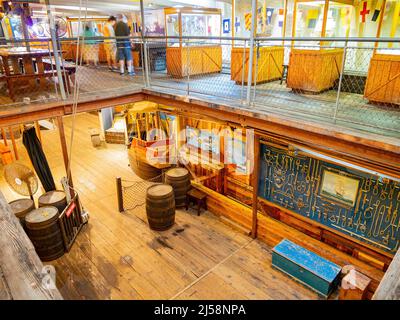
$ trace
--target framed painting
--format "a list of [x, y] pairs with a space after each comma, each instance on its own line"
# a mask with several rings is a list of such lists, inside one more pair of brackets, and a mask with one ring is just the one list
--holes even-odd
[[323, 172], [322, 181], [320, 191], [320, 195], [331, 200], [348, 207], [354, 207], [356, 200], [358, 192], [360, 180], [356, 179], [348, 176], [342, 173], [332, 171], [325, 169]]

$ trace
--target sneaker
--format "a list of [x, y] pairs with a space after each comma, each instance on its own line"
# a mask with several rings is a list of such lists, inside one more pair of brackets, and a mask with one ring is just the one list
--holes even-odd
[[128, 75], [130, 76], [134, 76], [137, 74], [134, 72], [128, 72]]
[[120, 73], [120, 76], [125, 76], [125, 73]]

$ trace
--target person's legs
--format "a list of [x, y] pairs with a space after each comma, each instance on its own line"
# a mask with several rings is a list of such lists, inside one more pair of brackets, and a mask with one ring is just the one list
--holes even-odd
[[120, 72], [121, 76], [122, 75], [125, 73], [124, 58], [124, 51], [123, 53], [124, 48], [118, 46], [117, 51], [117, 57], [116, 57], [119, 62]]
[[135, 73], [133, 67], [133, 61], [131, 49], [130, 45], [125, 48], [125, 54], [127, 62], [128, 74], [130, 75], [134, 75]]
[[110, 70], [112, 70], [113, 66], [112, 51], [112, 44], [106, 43], [104, 45], [106, 56], [107, 63]]

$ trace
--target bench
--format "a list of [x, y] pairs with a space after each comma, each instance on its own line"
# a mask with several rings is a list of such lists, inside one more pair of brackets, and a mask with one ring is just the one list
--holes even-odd
[[286, 239], [285, 239], [272, 249], [272, 266], [288, 275], [304, 285], [315, 291], [324, 297], [327, 298], [339, 283], [339, 276], [341, 271], [341, 267], [298, 245]]
[[[74, 79], [76, 72], [77, 68], [75, 64], [76, 63], [69, 62], [64, 60], [61, 66], [61, 70], [63, 74], [64, 81], [67, 87], [68, 92], [71, 92], [71, 87], [72, 87], [74, 83]], [[50, 59], [51, 58], [45, 58], [47, 59], [43, 59], [43, 61], [44, 69], [48, 72], [56, 71], [56, 64], [54, 58]]]
[[197, 205], [197, 213], [199, 217], [202, 206], [206, 211], [206, 199], [207, 195], [203, 192], [194, 188], [192, 188], [187, 192], [186, 199], [186, 209], [187, 211], [191, 202], [198, 204]]
[[13, 162], [11, 151], [9, 147], [4, 145], [5, 144], [0, 143], [0, 152], [1, 158], [3, 165], [5, 165], [9, 164]]

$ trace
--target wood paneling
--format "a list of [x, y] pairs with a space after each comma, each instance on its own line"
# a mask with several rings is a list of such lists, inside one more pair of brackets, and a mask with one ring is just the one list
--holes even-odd
[[375, 54], [372, 58], [370, 64], [367, 79], [364, 95], [364, 97], [370, 101], [400, 105], [400, 55]]

